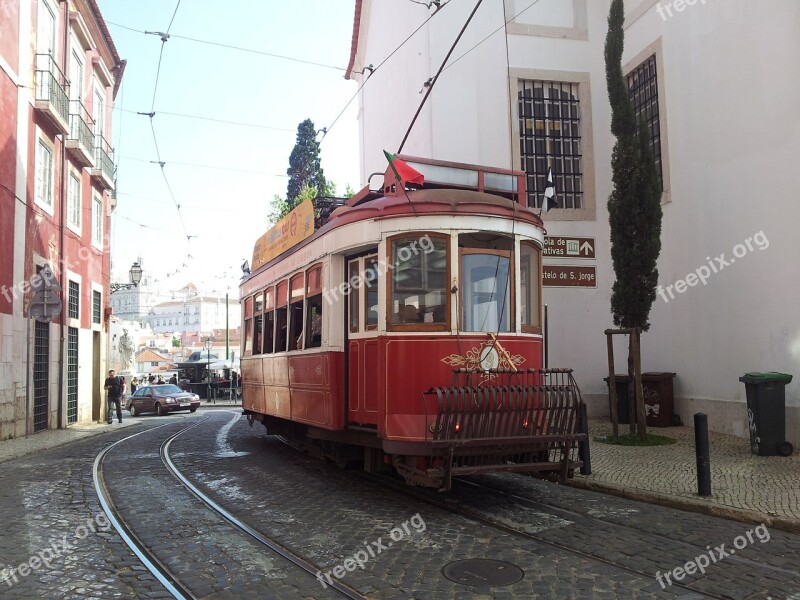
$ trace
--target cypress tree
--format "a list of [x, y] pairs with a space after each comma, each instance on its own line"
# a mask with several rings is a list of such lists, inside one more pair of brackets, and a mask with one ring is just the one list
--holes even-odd
[[605, 50], [607, 84], [612, 113], [611, 130], [616, 139], [612, 155], [613, 189], [608, 201], [612, 260], [616, 278], [612, 291], [611, 310], [615, 325], [624, 328], [640, 328], [645, 331], [649, 329], [649, 313], [655, 299], [658, 278], [657, 261], [661, 247], [661, 186], [645, 123], [637, 124], [621, 64], [624, 42], [624, 0], [612, 0], [608, 22], [609, 28]]
[[[650, 329], [649, 313], [655, 299], [658, 278], [657, 261], [661, 247], [661, 186], [645, 123], [637, 123], [622, 67], [622, 57], [624, 46], [624, 0], [612, 0], [608, 21], [608, 31], [605, 48], [606, 78], [612, 115], [611, 130], [616, 139], [612, 154], [613, 189], [608, 201], [612, 263], [616, 277], [612, 289], [611, 308], [614, 324], [622, 328], [638, 328], [644, 331]], [[635, 395], [634, 374], [633, 334], [629, 338], [628, 367], [628, 405], [633, 408]], [[636, 408], [639, 436], [645, 439], [644, 407], [641, 401]], [[635, 415], [631, 412], [631, 432]]]
[[290, 155], [287, 173], [289, 180], [287, 190], [287, 202], [290, 210], [297, 204], [303, 190], [307, 187], [316, 190], [318, 196], [323, 196], [326, 190], [326, 182], [320, 162], [320, 144], [316, 140], [316, 131], [313, 121], [307, 119], [298, 125], [296, 143]]

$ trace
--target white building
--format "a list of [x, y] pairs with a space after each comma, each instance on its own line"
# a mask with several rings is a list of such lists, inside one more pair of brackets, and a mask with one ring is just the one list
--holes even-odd
[[210, 332], [214, 329], [225, 329], [226, 325], [232, 330], [241, 326], [241, 310], [237, 299], [229, 299], [227, 311], [228, 319], [226, 324], [226, 301], [225, 297], [196, 296], [188, 295], [182, 300], [172, 300], [158, 304], [151, 309], [147, 317], [147, 321], [156, 333], [165, 333]]
[[[153, 307], [162, 302], [174, 299], [175, 293], [165, 288], [156, 280], [151, 272], [144, 270], [140, 283], [136, 286], [120, 289], [111, 293], [110, 302], [114, 315], [123, 320], [130, 321], [143, 321]], [[137, 262], [142, 266], [142, 258], [140, 257]]]
[[[800, 153], [800, 76], [793, 65], [800, 53], [796, 24], [800, 19], [800, 4], [794, 0], [773, 0], [759, 3], [731, 2], [627, 0], [624, 65], [638, 110], [647, 112], [664, 182], [662, 249], [659, 265], [661, 292], [650, 313], [651, 329], [641, 339], [644, 371], [675, 371], [676, 409], [685, 423], [698, 411], [707, 412], [711, 429], [747, 436], [746, 388], [737, 378], [748, 371], [783, 371], [800, 377], [800, 312], [797, 308], [797, 225], [800, 220], [795, 164]], [[465, 32], [402, 150], [403, 154], [527, 170], [532, 200], [539, 203], [548, 164], [554, 166], [559, 207], [544, 216], [549, 235], [594, 237], [597, 261], [546, 258], [544, 263], [596, 265], [596, 288], [544, 288], [550, 319], [550, 366], [572, 366], [593, 414], [607, 414], [605, 329], [611, 326], [610, 293], [614, 275], [609, 255], [607, 200], [612, 188], [610, 160], [613, 145], [603, 54], [610, 0], [486, 0]], [[423, 96], [426, 81], [434, 76], [475, 3], [449, 2], [382, 66], [372, 73], [366, 66], [377, 66], [436, 9], [418, 3], [357, 0], [349, 76], [359, 83], [369, 77], [360, 94], [361, 178], [386, 169], [382, 149], [396, 151]], [[787, 438], [800, 445], [800, 383], [787, 386]], [[620, 345], [616, 355], [621, 373], [625, 354]]]

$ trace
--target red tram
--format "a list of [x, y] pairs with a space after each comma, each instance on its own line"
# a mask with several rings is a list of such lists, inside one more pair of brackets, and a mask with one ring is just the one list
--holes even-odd
[[392, 466], [410, 483], [448, 489], [452, 475], [493, 471], [539, 471], [568, 476], [577, 465], [574, 448], [581, 439], [579, 415], [580, 394], [569, 370], [542, 371], [541, 256], [545, 231], [541, 219], [527, 207], [523, 172], [400, 156], [404, 163], [424, 176], [405, 182], [393, 167], [387, 169], [381, 191], [365, 188], [341, 205], [327, 208], [305, 201], [256, 242], [251, 270], [240, 286], [244, 330], [242, 346], [243, 407], [251, 422], [260, 420], [268, 430], [340, 463], [362, 459], [367, 471]]

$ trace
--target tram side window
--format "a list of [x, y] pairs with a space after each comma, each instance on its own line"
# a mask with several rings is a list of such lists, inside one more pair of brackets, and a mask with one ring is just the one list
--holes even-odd
[[393, 266], [390, 289], [391, 325], [409, 324], [429, 325], [433, 324], [446, 325], [448, 300], [447, 278], [448, 242], [447, 238], [425, 235], [391, 239], [391, 265]]
[[365, 289], [365, 330], [373, 330], [377, 329], [378, 323], [378, 265], [377, 256], [365, 259], [364, 283]]
[[262, 353], [262, 334], [263, 318], [261, 314], [257, 314], [254, 319], [253, 344], [253, 354], [257, 355]]
[[520, 285], [521, 319], [522, 331], [528, 331], [537, 330], [541, 327], [540, 310], [540, 251], [532, 244], [524, 242], [520, 245]]
[[265, 354], [269, 354], [273, 353], [274, 331], [275, 315], [275, 311], [269, 311], [264, 316], [264, 328], [263, 347], [262, 352]]
[[290, 322], [291, 332], [289, 340], [290, 346], [289, 350], [298, 350], [302, 349], [303, 335], [303, 300], [291, 304], [290, 313]]
[[[351, 333], [357, 333], [359, 329], [359, 290], [350, 285], [348, 288], [349, 322], [349, 329]], [[348, 281], [353, 282], [358, 282], [359, 266], [359, 262], [357, 258], [349, 263], [348, 272]]]
[[319, 294], [307, 299], [306, 318], [307, 318], [305, 348], [316, 348], [321, 346], [322, 326], [322, 318], [323, 308], [322, 295]]
[[251, 331], [252, 319], [246, 319], [244, 323], [244, 332], [245, 340], [244, 338], [243, 356], [251, 356], [252, 352], [252, 336]]
[[275, 314], [276, 325], [275, 330], [275, 352], [282, 352], [287, 350], [287, 314], [288, 310], [286, 306], [276, 309]]
[[287, 306], [289, 281], [282, 281], [276, 287], [275, 303], [277, 307], [275, 314], [275, 352], [285, 352], [288, 348], [288, 308]]

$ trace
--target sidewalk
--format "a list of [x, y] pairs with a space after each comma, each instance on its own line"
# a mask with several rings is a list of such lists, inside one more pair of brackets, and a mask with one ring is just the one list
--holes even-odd
[[[693, 427], [648, 428], [648, 432], [677, 439], [674, 445], [650, 447], [628, 447], [594, 442], [595, 436], [612, 432], [609, 419], [590, 419], [591, 476], [577, 474], [568, 484], [645, 501], [723, 517], [757, 523], [800, 533], [800, 455], [797, 451], [790, 457], [761, 457], [751, 454], [749, 440], [709, 431], [712, 497], [697, 496], [697, 475]], [[629, 425], [620, 425], [620, 433], [627, 433]]]
[[[121, 428], [127, 428], [146, 422], [152, 422], [161, 418], [148, 414], [132, 418], [127, 410], [123, 410], [123, 423], [118, 423], [115, 417], [111, 425], [104, 422], [100, 423], [87, 423], [70, 426], [65, 429], [47, 430], [37, 433], [31, 433], [27, 438], [23, 437], [0, 442], [0, 463], [40, 451], [79, 441], [86, 438], [116, 431]], [[241, 401], [219, 400], [210, 403], [203, 400], [200, 407], [201, 411], [205, 409], [241, 407]], [[178, 412], [174, 416], [189, 416], [189, 412]]]

